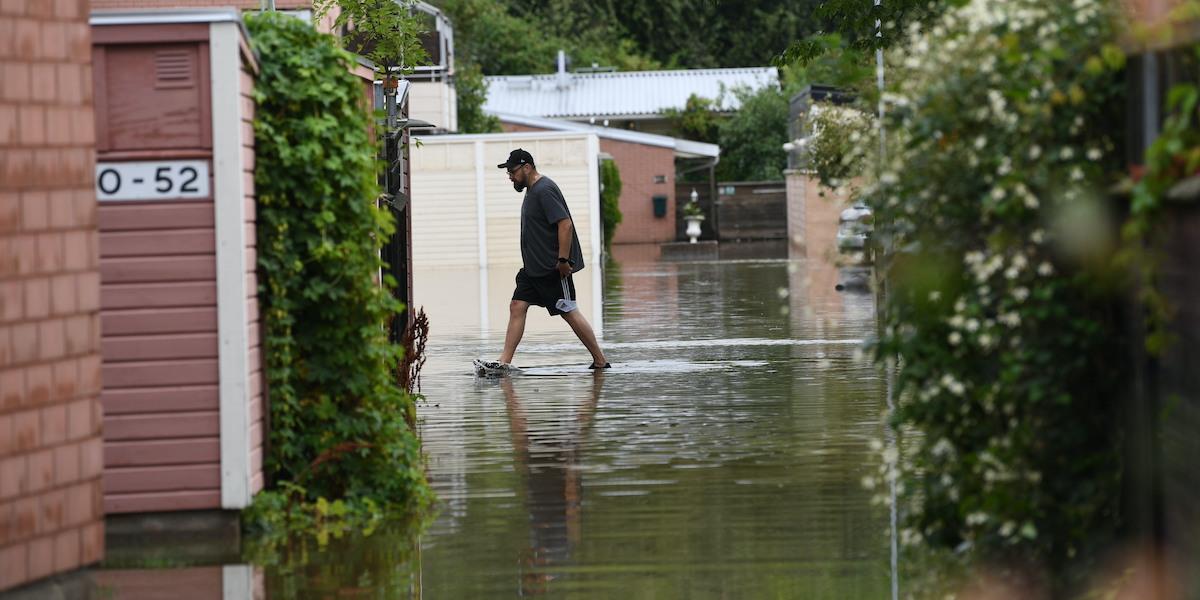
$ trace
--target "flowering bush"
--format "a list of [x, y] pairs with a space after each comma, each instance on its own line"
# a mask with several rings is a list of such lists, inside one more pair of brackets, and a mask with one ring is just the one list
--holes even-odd
[[835, 189], [844, 187], [850, 179], [861, 173], [867, 157], [875, 154], [869, 151], [873, 146], [873, 121], [867, 114], [854, 108], [827, 103], [816, 103], [809, 110], [805, 125], [808, 135], [803, 141], [807, 146], [808, 166], [819, 178], [822, 184]]
[[1121, 52], [1114, 47], [1112, 18], [1100, 1], [976, 0], [910, 32], [909, 40], [889, 55], [888, 157], [881, 175], [862, 194], [876, 214], [878, 234], [891, 251], [886, 267], [887, 295], [878, 355], [898, 358], [898, 404], [895, 416], [903, 451], [886, 453], [882, 475], [899, 481], [906, 540], [954, 550], [960, 555], [1008, 564], [1037, 565], [1060, 575], [1083, 562], [1118, 525], [1121, 468], [1117, 400], [1131, 365], [1125, 358], [1118, 298], [1124, 283], [1109, 266], [1114, 228], [1100, 195], [1118, 169], [1115, 143], [1107, 134], [1119, 122]]

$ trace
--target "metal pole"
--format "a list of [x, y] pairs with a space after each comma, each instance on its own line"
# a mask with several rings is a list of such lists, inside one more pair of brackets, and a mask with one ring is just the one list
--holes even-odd
[[260, 0], [260, 6], [261, 10], [266, 11], [275, 11], [275, 0]]

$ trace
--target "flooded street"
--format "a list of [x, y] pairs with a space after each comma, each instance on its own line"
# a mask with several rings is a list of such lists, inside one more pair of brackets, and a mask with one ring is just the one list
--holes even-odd
[[[562, 598], [888, 598], [891, 588], [889, 517], [860, 483], [877, 465], [869, 441], [883, 438], [884, 386], [860, 345], [875, 329], [871, 295], [833, 290], [840, 276], [831, 266], [776, 259], [729, 259], [706, 262], [662, 262], [627, 251], [603, 272], [604, 305], [590, 304], [600, 295], [586, 280], [580, 286], [581, 307], [593, 323], [602, 322], [602, 343], [615, 368], [596, 375], [585, 370], [589, 357], [563, 321], [534, 306], [515, 364], [532, 368], [510, 380], [478, 379], [471, 374], [471, 359], [499, 355], [512, 273], [416, 273], [417, 300], [428, 309], [432, 325], [418, 417], [440, 511], [419, 539], [382, 531], [365, 538], [334, 540], [323, 551], [312, 547], [288, 556], [243, 556], [247, 565], [141, 570], [99, 569], [93, 578], [110, 598], [187, 597], [270, 598], [501, 598], [541, 595]], [[178, 581], [206, 582], [180, 597]], [[482, 287], [464, 291], [462, 281]]]
[[[510, 380], [477, 380], [470, 375], [470, 359], [498, 355], [505, 322], [492, 318], [489, 329], [456, 327], [452, 320], [435, 318], [422, 388], [431, 403], [418, 411], [433, 485], [445, 506], [421, 542], [420, 583], [427, 598], [505, 597], [540, 594], [574, 598], [731, 598], [735, 597], [882, 598], [889, 592], [886, 512], [874, 506], [859, 481], [874, 468], [868, 440], [881, 437], [882, 385], [873, 366], [858, 348], [874, 328], [871, 297], [834, 292], [832, 268], [813, 273], [805, 263], [771, 260], [664, 263], [633, 257], [606, 269], [602, 343], [615, 369], [595, 377], [582, 369], [589, 357], [564, 324], [533, 307], [529, 330], [514, 363], [541, 368]], [[508, 295], [493, 289], [492, 301], [504, 309]]]

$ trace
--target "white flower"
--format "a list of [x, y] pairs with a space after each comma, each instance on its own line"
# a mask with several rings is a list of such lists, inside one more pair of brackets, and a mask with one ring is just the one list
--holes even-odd
[[1021, 319], [1018, 313], [1014, 312], [1008, 312], [997, 317], [997, 320], [1001, 323], [1014, 328], [1020, 326]]
[[1062, 160], [1072, 160], [1074, 157], [1074, 150], [1069, 147], [1064, 147], [1061, 151], [1060, 156]]
[[1042, 150], [1040, 146], [1035, 144], [1030, 148], [1029, 153], [1029, 158], [1032, 160], [1037, 160], [1042, 155]]
[[979, 329], [979, 323], [977, 319], [971, 318], [966, 321], [965, 325], [965, 329], [969, 332], [973, 333]]
[[980, 346], [984, 349], [990, 349], [993, 344], [993, 339], [989, 334], [985, 333], [980, 335], [978, 339]]
[[1075, 182], [1079, 182], [1085, 180], [1085, 176], [1082, 169], [1077, 166], [1071, 170], [1070, 177], [1071, 181]]
[[1002, 201], [1006, 197], [1007, 193], [1002, 187], [995, 187], [991, 192], [991, 198], [997, 201]]
[[1042, 262], [1039, 266], [1037, 270], [1038, 274], [1044, 276], [1051, 276], [1054, 272], [1053, 266], [1048, 262]]
[[938, 290], [934, 290], [930, 292], [928, 297], [930, 302], [938, 302], [941, 298], [941, 292]]
[[1001, 527], [999, 532], [1001, 536], [1006, 537], [1010, 537], [1016, 528], [1016, 524], [1011, 521], [1006, 521]]
[[1087, 153], [1087, 158], [1092, 161], [1097, 161], [1099, 160], [1104, 156], [1101, 150], [1097, 148], [1090, 148]]
[[1032, 194], [1028, 194], [1023, 197], [1024, 205], [1031, 210], [1039, 208], [1039, 202], [1036, 196]]
[[942, 457], [954, 455], [954, 448], [951, 442], [950, 442], [945, 438], [941, 438], [931, 449], [931, 454], [936, 457]]
[[1044, 239], [1044, 230], [1038, 229], [1031, 233], [1030, 238], [1031, 242], [1039, 245], [1043, 243]]
[[981, 135], [977, 137], [974, 141], [974, 149], [981, 150], [985, 148], [987, 144], [987, 138]]
[[954, 331], [949, 334], [948, 338], [948, 342], [952, 345], [956, 346], [960, 344], [962, 340], [962, 335], [958, 331]]
[[969, 526], [973, 526], [980, 525], [987, 522], [990, 518], [985, 513], [978, 511], [970, 513], [966, 517], [966, 524]]
[[1024, 302], [1029, 296], [1029, 290], [1024, 287], [1017, 287], [1012, 292], [1013, 297], [1019, 302]]

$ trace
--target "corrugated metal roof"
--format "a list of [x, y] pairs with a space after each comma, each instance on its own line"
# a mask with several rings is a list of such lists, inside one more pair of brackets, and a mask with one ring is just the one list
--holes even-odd
[[682, 109], [692, 94], [707, 98], [722, 98], [720, 109], [730, 111], [738, 109], [738, 101], [729, 90], [740, 86], [758, 89], [768, 86], [778, 86], [778, 74], [774, 67], [743, 68], [593, 73], [560, 73], [544, 75], [500, 76], [485, 77], [489, 97], [483, 108], [488, 112], [548, 117], [578, 118], [595, 117], [650, 117], [660, 115], [665, 108]]
[[550, 130], [595, 133], [598, 137], [673, 149], [679, 158], [716, 158], [720, 154], [718, 145], [675, 138], [667, 136], [627, 130], [595, 126], [563, 120], [511, 114], [488, 112], [504, 122]]

